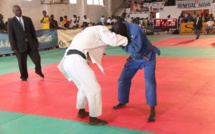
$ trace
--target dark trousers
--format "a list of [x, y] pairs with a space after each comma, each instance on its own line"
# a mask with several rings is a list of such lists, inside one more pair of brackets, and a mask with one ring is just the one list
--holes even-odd
[[195, 32], [197, 40], [199, 38], [201, 29], [199, 29], [195, 28]]
[[31, 50], [31, 48], [30, 48], [28, 43], [27, 42], [28, 48], [26, 52], [19, 53], [16, 55], [18, 60], [19, 67], [21, 76], [20, 78], [25, 79], [29, 78], [28, 77], [27, 66], [27, 56], [28, 54], [35, 65], [35, 71], [36, 73], [40, 73], [41, 71], [41, 60], [38, 50]]

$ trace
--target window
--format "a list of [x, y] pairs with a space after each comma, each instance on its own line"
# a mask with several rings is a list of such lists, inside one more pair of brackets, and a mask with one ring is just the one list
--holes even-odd
[[99, 0], [99, 4], [102, 5], [103, 5], [103, 0]]
[[159, 19], [160, 17], [160, 13], [156, 13], [156, 19]]
[[99, 5], [99, 0], [94, 0], [94, 5]]
[[87, 0], [87, 4], [89, 5], [93, 5], [93, 0]]
[[77, 0], [69, 0], [70, 2], [70, 4], [77, 4]]
[[103, 5], [103, 0], [87, 0], [87, 4], [90, 5]]

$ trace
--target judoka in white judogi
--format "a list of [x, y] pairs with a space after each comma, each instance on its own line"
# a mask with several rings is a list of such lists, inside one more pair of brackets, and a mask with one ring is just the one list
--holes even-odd
[[92, 26], [94, 27], [89, 27], [87, 28], [77, 35], [76, 35], [68, 49], [66, 50], [65, 54], [58, 67], [60, 70], [69, 81], [73, 81], [79, 90], [77, 94], [77, 109], [84, 109], [87, 107], [87, 103], [89, 103], [89, 113], [90, 117], [97, 117], [101, 115], [102, 113], [102, 105], [101, 88], [96, 78], [93, 70], [89, 66], [87, 61], [83, 57], [78, 54], [73, 54], [67, 55], [68, 50], [77, 50], [82, 52], [87, 58], [88, 59], [90, 58], [93, 63], [96, 63], [103, 73], [104, 73], [103, 69], [101, 65], [101, 62], [103, 54], [108, 45], [115, 47], [116, 46], [125, 46], [129, 43], [126, 37], [116, 34], [110, 31], [107, 27], [103, 26]]

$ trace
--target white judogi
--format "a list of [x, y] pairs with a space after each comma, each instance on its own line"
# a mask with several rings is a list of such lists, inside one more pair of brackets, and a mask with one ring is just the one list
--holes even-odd
[[66, 51], [64, 57], [58, 67], [63, 74], [67, 77], [69, 81], [73, 81], [79, 90], [77, 96], [77, 109], [85, 109], [87, 105], [87, 102], [89, 102], [89, 112], [91, 117], [97, 117], [101, 115], [102, 113], [102, 107], [101, 88], [95, 76], [94, 72], [90, 67], [87, 62], [84, 58], [77, 54], [72, 54], [67, 56], [67, 52], [72, 49], [74, 49], [78, 50], [82, 52], [87, 56], [86, 53], [88, 52], [93, 63], [96, 63], [103, 73], [103, 69], [101, 65], [101, 62], [103, 54], [108, 45], [113, 46], [125, 46], [129, 43], [128, 42], [127, 38], [117, 34], [110, 32], [108, 28], [104, 26], [93, 26], [87, 28], [83, 31], [74, 37], [74, 38], [70, 46]]

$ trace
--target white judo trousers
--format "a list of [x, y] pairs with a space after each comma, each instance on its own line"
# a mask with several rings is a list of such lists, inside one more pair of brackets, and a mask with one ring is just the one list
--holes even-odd
[[79, 55], [75, 54], [71, 54], [73, 55], [66, 56], [64, 62], [64, 69], [67, 74], [75, 84], [79, 90], [78, 89], [77, 98], [77, 103], [76, 105], [77, 109], [84, 109], [86, 108], [88, 103], [89, 103], [89, 113], [91, 117], [97, 117], [101, 115], [102, 113], [102, 103], [101, 88], [97, 80], [93, 70], [90, 67], [85, 59]]
[[70, 81], [72, 80], [75, 84], [79, 90], [77, 94], [77, 109], [85, 109], [88, 103], [89, 105], [89, 113], [91, 117], [97, 117], [101, 115], [102, 113], [102, 103], [101, 88], [95, 76], [94, 72], [90, 67], [87, 62], [84, 58], [77, 54], [73, 54], [67, 55], [68, 50], [77, 50], [82, 52], [87, 58], [87, 52], [90, 56], [86, 59], [91, 59], [92, 63], [96, 63], [103, 73], [103, 69], [101, 65], [102, 57], [104, 52], [108, 45], [115, 47], [116, 46], [125, 46], [129, 43], [128, 42], [127, 38], [117, 34], [110, 32], [110, 31], [107, 27], [103, 26], [92, 26], [94, 27], [89, 27], [82, 31], [82, 32], [75, 36], [71, 44], [67, 50], [63, 58], [58, 66], [59, 69], [66, 78]]

